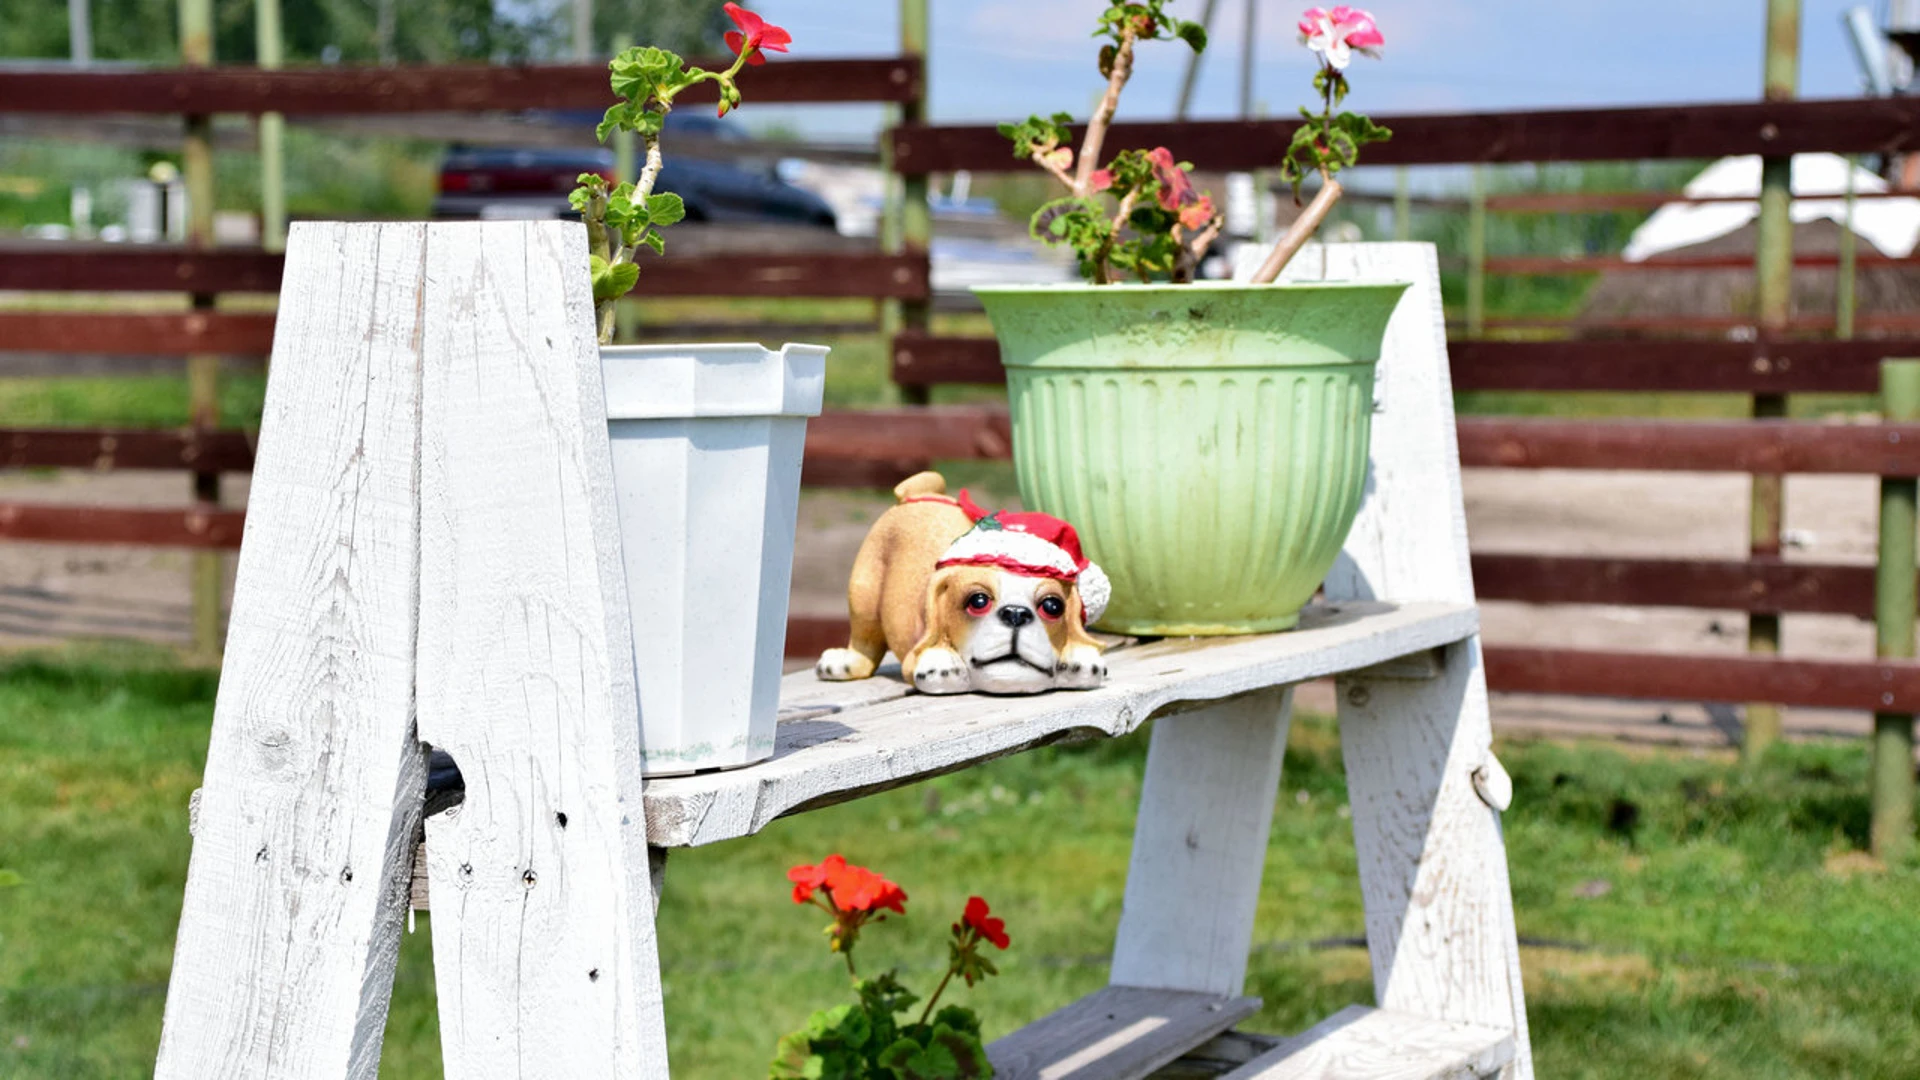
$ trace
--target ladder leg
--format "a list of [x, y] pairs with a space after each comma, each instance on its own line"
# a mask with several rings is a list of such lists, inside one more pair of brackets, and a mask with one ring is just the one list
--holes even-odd
[[1290, 718], [1291, 687], [1258, 691], [1154, 722], [1111, 978], [1118, 985], [1238, 995], [1243, 987], [1261, 877]]
[[1491, 757], [1491, 735], [1478, 638], [1447, 647], [1438, 676], [1420, 679], [1386, 677], [1378, 672], [1357, 672], [1338, 680], [1339, 716], [1378, 1007], [1438, 1020], [1478, 1024], [1514, 1031], [1516, 1055], [1500, 1075], [1507, 1080], [1530, 1080], [1532, 1072], [1510, 886], [1499, 814], [1476, 792], [1472, 774], [1479, 769], [1500, 770]]

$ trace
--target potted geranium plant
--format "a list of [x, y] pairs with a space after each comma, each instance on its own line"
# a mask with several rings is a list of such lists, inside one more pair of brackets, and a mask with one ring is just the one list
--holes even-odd
[[794, 903], [819, 907], [833, 918], [825, 928], [830, 950], [843, 958], [853, 985], [853, 1001], [812, 1013], [806, 1026], [781, 1038], [768, 1072], [771, 1080], [954, 1080], [992, 1077], [977, 1015], [962, 1005], [937, 1006], [957, 974], [969, 987], [998, 971], [982, 946], [1005, 950], [1010, 943], [1003, 920], [992, 915], [985, 899], [970, 896], [959, 919], [951, 925], [946, 972], [923, 1005], [892, 970], [863, 979], [852, 954], [864, 926], [886, 920], [888, 912], [904, 917], [907, 897], [900, 887], [878, 874], [833, 855], [817, 865], [796, 866], [789, 871]]
[[614, 187], [600, 174], [584, 173], [570, 199], [587, 225], [593, 287], [635, 646], [644, 771], [658, 775], [751, 764], [773, 753], [806, 419], [821, 412], [826, 348], [792, 343], [776, 351], [754, 344], [611, 346], [615, 305], [641, 279], [640, 251], [664, 251], [663, 230], [685, 217], [681, 197], [654, 189], [663, 165], [661, 133], [678, 96], [697, 85], [716, 84], [722, 116], [742, 101], [735, 76], [791, 43], [787, 32], [730, 2], [724, 8], [738, 29], [725, 35], [734, 60], [721, 72], [688, 66], [679, 55], [653, 46], [627, 49], [610, 62], [612, 92], [618, 98], [598, 128], [602, 141], [615, 130], [636, 132], [646, 151], [639, 177]]
[[1241, 633], [1291, 628], [1332, 564], [1358, 509], [1366, 470], [1373, 373], [1387, 322], [1407, 282], [1271, 283], [1340, 195], [1335, 173], [1356, 163], [1360, 147], [1390, 134], [1361, 115], [1334, 112], [1348, 92], [1346, 68], [1355, 51], [1372, 53], [1383, 41], [1369, 14], [1345, 7], [1309, 10], [1301, 22], [1302, 41], [1320, 58], [1314, 82], [1322, 108], [1307, 111], [1279, 165], [1296, 186], [1317, 172], [1322, 189], [1252, 283], [1196, 281], [1197, 268], [1222, 227], [1221, 214], [1169, 148], [1127, 149], [1102, 162], [1103, 144], [1141, 43], [1177, 39], [1203, 50], [1203, 28], [1167, 14], [1168, 0], [1112, 0], [1098, 21], [1098, 66], [1108, 85], [1075, 151], [1067, 114], [1001, 126], [1015, 150], [1058, 180], [1066, 192], [1033, 214], [1034, 237], [1075, 251], [1084, 285], [977, 287], [999, 341], [1008, 381], [1018, 482], [1027, 505], [1076, 523], [1089, 555], [1110, 574], [1114, 598], [1098, 626], [1146, 636]]

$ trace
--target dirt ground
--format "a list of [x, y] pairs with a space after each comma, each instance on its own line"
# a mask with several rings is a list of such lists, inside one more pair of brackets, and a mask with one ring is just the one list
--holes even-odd
[[[1747, 479], [1738, 476], [1497, 470], [1469, 470], [1465, 484], [1470, 535], [1476, 551], [1738, 558], [1745, 552]], [[0, 543], [0, 648], [32, 647], [74, 638], [129, 637], [170, 645], [189, 642], [188, 552], [137, 548]], [[1489, 601], [1483, 613], [1486, 641], [1685, 652], [1743, 651], [1745, 621], [1738, 613], [1589, 606], [1542, 607]], [[1591, 734], [1700, 745], [1727, 745], [1738, 733], [1738, 710], [1685, 702], [1625, 702], [1499, 695], [1494, 702], [1495, 723], [1504, 731], [1550, 734]], [[803, 496], [793, 595], [795, 613], [843, 614], [845, 578], [866, 528], [885, 503], [879, 495], [811, 490]], [[1876, 483], [1871, 477], [1792, 477], [1786, 486], [1789, 558], [1871, 564], [1875, 547]], [[187, 481], [176, 474], [0, 473], [0, 500], [131, 506], [184, 505]], [[1784, 651], [1797, 656], [1863, 658], [1873, 655], [1872, 625], [1849, 617], [1806, 615], [1785, 619]], [[1786, 720], [1790, 735], [1863, 734], [1871, 724], [1866, 714], [1790, 709]], [[1302, 706], [1331, 710], [1331, 688], [1312, 685], [1301, 690]], [[225, 497], [234, 505], [245, 504], [245, 478], [229, 479]]]

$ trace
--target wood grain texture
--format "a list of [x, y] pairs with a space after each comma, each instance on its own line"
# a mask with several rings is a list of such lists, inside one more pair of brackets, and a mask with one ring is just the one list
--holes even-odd
[[271, 351], [275, 316], [270, 313], [225, 313], [205, 311], [162, 314], [117, 314], [62, 312], [0, 313], [0, 351], [85, 353], [148, 356], [182, 356], [192, 353], [252, 356], [264, 356]]
[[425, 770], [413, 717], [418, 530], [414, 464], [418, 432], [417, 301], [423, 278], [423, 226], [300, 224], [289, 235], [288, 280], [265, 405], [259, 462], [250, 497], [254, 512], [240, 556], [227, 646], [156, 1070], [159, 1078], [371, 1078], [376, 1074], [395, 957], [406, 907], [411, 841], [419, 822]]
[[1477, 612], [1461, 604], [1420, 604], [1400, 606], [1360, 603], [1307, 609], [1298, 631], [1234, 638], [1169, 640], [1111, 653], [1109, 681], [1101, 689], [993, 699], [969, 695], [934, 697], [909, 692], [892, 664], [873, 679], [849, 683], [822, 683], [810, 672], [795, 673], [782, 682], [782, 718], [774, 757], [752, 768], [697, 776], [654, 779], [646, 794], [650, 841], [659, 846], [697, 846], [750, 835], [784, 814], [839, 803], [1077, 734], [1125, 734], [1164, 710], [1191, 702], [1201, 703], [1350, 670], [1462, 639], [1478, 631]]
[[1280, 687], [1255, 692], [1158, 721], [1152, 733], [1110, 979], [1116, 985], [1236, 995], [1243, 991], [1263, 868], [1290, 720], [1291, 688]]
[[1286, 1040], [1266, 1054], [1227, 1074], [1221, 1080], [1475, 1080], [1492, 1074], [1513, 1060], [1515, 1045], [1510, 1031], [1465, 1024], [1453, 1024], [1361, 1006], [1349, 1006], [1306, 1032]]
[[420, 738], [452, 754], [466, 780], [464, 803], [428, 820], [428, 859], [443, 1055], [449, 1080], [516, 1077], [659, 1077], [666, 1066], [644, 817], [639, 798], [637, 706], [628, 608], [613, 506], [611, 464], [582, 228], [562, 221], [432, 225], [428, 232], [423, 363], [421, 501]]
[[101, 470], [124, 469], [190, 469], [202, 472], [250, 471], [253, 466], [255, 437], [245, 431], [186, 429], [168, 430], [44, 428], [0, 428], [0, 468], [52, 467]]
[[990, 1044], [987, 1050], [998, 1080], [1141, 1080], [1255, 1012], [1261, 1003], [1257, 998], [1110, 985]]
[[[1335, 680], [1376, 996], [1380, 1007], [1436, 1020], [1476, 1024], [1514, 1032], [1516, 1055], [1503, 1077], [1530, 1080], [1532, 1073], [1510, 888], [1499, 816], [1474, 793], [1470, 777], [1493, 753], [1478, 634], [1446, 648], [1441, 678], [1420, 680], [1387, 679], [1363, 674]], [[1329, 598], [1474, 603], [1436, 255], [1431, 244], [1323, 245], [1314, 259], [1298, 258], [1289, 269], [1301, 277], [1414, 281], [1391, 321], [1383, 345], [1367, 493], [1347, 545], [1325, 586]]]
[[240, 510], [123, 508], [5, 502], [0, 502], [0, 540], [93, 544], [123, 544], [210, 549], [238, 549], [244, 533], [245, 512]]

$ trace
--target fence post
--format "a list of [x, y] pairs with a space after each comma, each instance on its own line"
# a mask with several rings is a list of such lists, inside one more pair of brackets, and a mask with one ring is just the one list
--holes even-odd
[[[1880, 484], [1879, 541], [1875, 599], [1876, 623], [1876, 657], [1909, 659], [1915, 654], [1916, 590], [1916, 487], [1914, 477], [1881, 477]], [[1914, 838], [1914, 715], [1875, 713], [1871, 800], [1871, 844], [1874, 855], [1891, 862], [1911, 852]], [[1883, 419], [1888, 422], [1920, 421], [1920, 359], [1883, 360], [1881, 377]]]
[[[1763, 157], [1756, 245], [1756, 309], [1758, 331], [1763, 340], [1785, 335], [1791, 311], [1791, 278], [1793, 266], [1791, 207], [1791, 156]], [[1796, 95], [1800, 20], [1799, 0], [1768, 0], [1763, 97], [1769, 101], [1790, 100]], [[1753, 476], [1750, 501], [1750, 555], [1759, 558], [1778, 558], [1784, 507], [1783, 478], [1777, 474]], [[1748, 704], [1742, 750], [1745, 760], [1755, 760], [1780, 736], [1781, 710], [1773, 704]], [[1781, 618], [1777, 613], [1749, 614], [1748, 652], [1775, 655], [1780, 650]], [[1755, 394], [1751, 411], [1755, 419], [1778, 418], [1788, 414], [1785, 394]]]
[[[897, 175], [891, 153], [891, 139], [882, 139], [883, 165], [888, 186], [888, 214], [884, 225], [883, 246], [890, 253], [908, 252], [924, 255], [930, 250], [932, 231], [929, 189], [930, 177], [923, 174], [905, 177]], [[894, 336], [903, 331], [926, 333], [930, 322], [930, 302], [921, 300], [910, 301], [888, 300], [882, 304], [882, 329], [890, 353]], [[929, 24], [929, 0], [899, 0], [901, 54], [926, 60]], [[925, 98], [928, 81], [924, 67], [920, 91], [913, 99], [900, 105], [897, 116], [903, 124], [919, 124], [926, 120]], [[929, 402], [929, 388], [924, 386], [900, 387], [901, 400], [909, 404], [923, 405]]]
[[[283, 114], [276, 112], [261, 113], [258, 121], [259, 161], [261, 172], [261, 236], [263, 248], [271, 252], [284, 252], [287, 218], [284, 145], [285, 125]], [[263, 71], [283, 67], [284, 54], [280, 0], [255, 0], [256, 26], [256, 63]]]
[[[211, 248], [213, 242], [214, 192], [211, 115], [190, 115], [185, 118], [183, 165], [189, 205], [188, 244], [195, 249]], [[225, 558], [220, 552], [206, 551], [193, 554], [191, 575], [193, 651], [200, 660], [217, 658], [221, 650]], [[220, 423], [219, 380], [220, 356], [196, 353], [187, 358], [190, 424], [197, 429], [215, 429]], [[179, 11], [182, 66], [205, 67], [213, 63], [213, 0], [181, 0]], [[192, 478], [194, 498], [201, 511], [217, 510], [221, 499], [221, 478], [218, 472], [195, 472]], [[194, 293], [190, 299], [194, 310], [212, 310], [217, 298], [211, 293]]]
[[1410, 172], [1408, 166], [1397, 166], [1396, 171], [1393, 218], [1393, 237], [1396, 242], [1405, 242], [1411, 240], [1411, 228], [1410, 213], [1411, 207], [1410, 184]]
[[1486, 241], [1486, 196], [1483, 164], [1472, 165], [1467, 244], [1466, 322], [1468, 336], [1476, 338], [1483, 336], [1484, 328]]

